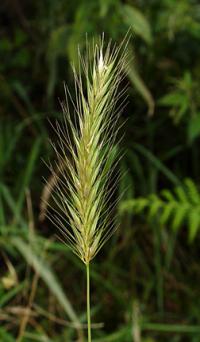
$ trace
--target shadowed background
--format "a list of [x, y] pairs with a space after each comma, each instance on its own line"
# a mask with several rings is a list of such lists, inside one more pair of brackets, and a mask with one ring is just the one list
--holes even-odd
[[120, 228], [96, 258], [91, 267], [92, 315], [94, 341], [143, 342], [167, 341], [174, 342], [200, 342], [200, 266], [199, 262], [200, 190], [199, 140], [200, 134], [200, 6], [198, 0], [148, 0], [122, 1], [118, 0], [30, 1], [7, 0], [0, 3], [0, 247], [0, 342], [16, 342], [42, 341], [46, 342], [83, 341], [86, 303], [84, 265], [55, 237], [56, 231], [46, 217], [46, 207], [42, 205], [41, 197], [51, 202], [51, 195], [44, 183], [43, 176], [51, 186], [56, 181], [51, 175], [42, 160], [52, 161], [55, 157], [48, 139], [57, 139], [49, 122], [63, 121], [59, 99], [64, 99], [64, 80], [73, 94], [73, 79], [71, 63], [77, 64], [77, 45], [84, 54], [86, 32], [89, 41], [105, 31], [105, 39], [120, 43], [129, 28], [131, 33], [128, 49], [130, 58], [128, 71], [121, 87], [128, 85], [128, 103], [122, 114], [119, 125], [124, 124], [120, 131], [124, 136], [118, 148], [124, 155], [119, 165], [122, 176], [117, 190], [121, 198], [117, 208], [117, 218]]

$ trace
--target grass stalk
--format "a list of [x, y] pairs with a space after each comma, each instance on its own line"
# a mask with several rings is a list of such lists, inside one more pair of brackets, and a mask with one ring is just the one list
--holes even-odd
[[117, 48], [111, 48], [111, 42], [105, 46], [103, 35], [99, 42], [87, 47], [86, 57], [82, 57], [79, 52], [80, 65], [78, 70], [73, 69], [75, 92], [75, 102], [65, 86], [66, 102], [62, 102], [63, 116], [63, 124], [56, 122], [55, 129], [58, 139], [58, 146], [52, 145], [56, 153], [57, 159], [54, 166], [50, 165], [50, 170], [56, 182], [50, 190], [54, 205], [48, 204], [51, 209], [48, 216], [58, 228], [65, 242], [86, 266], [87, 290], [87, 306], [88, 342], [91, 342], [90, 286], [90, 263], [115, 230], [116, 228], [113, 212], [117, 201], [113, 197], [118, 175], [112, 174], [118, 160], [116, 153], [116, 139], [118, 131], [117, 124], [119, 115], [124, 105], [122, 98], [124, 94], [124, 89], [119, 89], [119, 85], [123, 77], [123, 72], [126, 61], [126, 50], [123, 44]]
[[86, 265], [86, 269], [87, 285], [87, 316], [88, 332], [88, 342], [89, 342], [93, 341], [91, 339], [91, 320], [90, 303], [90, 265], [88, 262]]

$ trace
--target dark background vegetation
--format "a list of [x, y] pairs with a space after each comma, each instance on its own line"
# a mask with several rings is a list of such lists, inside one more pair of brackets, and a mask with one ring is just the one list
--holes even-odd
[[199, 261], [200, 193], [200, 147], [200, 5], [198, 0], [84, 0], [54, 0], [32, 1], [7, 0], [0, 3], [0, 235], [1, 257], [0, 280], [0, 342], [39, 341], [50, 342], [83, 341], [83, 333], [77, 322], [85, 323], [85, 281], [84, 266], [55, 236], [56, 230], [45, 217], [45, 208], [41, 206], [41, 196], [48, 196], [42, 177], [53, 180], [42, 160], [53, 160], [54, 156], [48, 138], [54, 138], [53, 130], [48, 121], [63, 120], [58, 99], [64, 99], [63, 80], [73, 92], [71, 62], [77, 63], [77, 44], [84, 51], [86, 31], [90, 39], [104, 32], [107, 39], [120, 42], [129, 28], [134, 29], [129, 43], [130, 55], [130, 69], [124, 82], [129, 84], [129, 102], [123, 113], [120, 123], [126, 122], [121, 131], [124, 137], [119, 147], [125, 154], [120, 164], [122, 175], [118, 190], [122, 195], [118, 208], [119, 229], [92, 264], [91, 278], [92, 284], [92, 321], [97, 323], [93, 330], [94, 341], [144, 342], [165, 341], [176, 342], [183, 341], [200, 342], [200, 265]]

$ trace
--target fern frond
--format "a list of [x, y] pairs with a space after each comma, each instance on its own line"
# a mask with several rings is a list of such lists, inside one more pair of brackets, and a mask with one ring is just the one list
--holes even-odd
[[161, 225], [170, 225], [174, 231], [179, 229], [183, 226], [187, 226], [189, 231], [189, 240], [192, 241], [195, 237], [200, 227], [200, 193], [195, 183], [190, 179], [186, 179], [182, 186], [175, 187], [174, 191], [167, 190], [163, 190], [160, 195], [154, 194], [149, 196], [145, 198], [138, 198], [122, 202], [120, 209], [120, 211], [122, 214], [126, 212], [131, 212], [136, 214], [146, 212], [150, 220], [155, 217], [158, 219]]

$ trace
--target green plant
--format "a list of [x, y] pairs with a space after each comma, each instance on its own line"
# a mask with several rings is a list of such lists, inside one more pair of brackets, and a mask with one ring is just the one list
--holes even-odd
[[187, 225], [189, 232], [189, 238], [191, 242], [194, 239], [200, 227], [200, 194], [199, 190], [194, 182], [190, 179], [185, 179], [183, 186], [178, 186], [172, 191], [167, 189], [162, 191], [160, 196], [156, 194], [152, 194], [146, 197], [137, 198], [125, 201], [121, 205], [120, 209], [121, 213], [128, 212], [138, 213], [147, 212], [148, 214], [148, 218], [151, 220], [156, 217], [158, 218], [159, 222], [162, 226], [167, 224], [171, 225], [172, 229], [176, 231], [182, 227], [182, 225]]
[[173, 119], [176, 124], [180, 123], [182, 119], [188, 116], [191, 117], [195, 117], [195, 115], [199, 106], [198, 89], [198, 85], [196, 81], [192, 77], [191, 73], [187, 71], [184, 74], [182, 78], [178, 80], [176, 79], [173, 80], [174, 90], [169, 93], [163, 96], [160, 100], [160, 105], [166, 106], [170, 108], [170, 115]]
[[[115, 229], [115, 223], [111, 218], [111, 213], [113, 209], [113, 203], [109, 205], [114, 185], [111, 185], [112, 168], [113, 164], [114, 144], [117, 132], [116, 125], [120, 109], [116, 112], [116, 103], [125, 91], [118, 92], [123, 68], [126, 63], [125, 52], [123, 43], [118, 49], [111, 49], [111, 42], [104, 49], [104, 36], [98, 44], [94, 42], [91, 48], [88, 44], [86, 58], [84, 60], [79, 53], [80, 65], [84, 73], [84, 80], [79, 71], [74, 73], [76, 96], [74, 107], [75, 118], [71, 114], [67, 102], [62, 104], [64, 116], [64, 126], [57, 124], [58, 147], [53, 145], [57, 156], [56, 168], [50, 167], [52, 173], [57, 180], [52, 189], [52, 196], [55, 204], [49, 205], [53, 212], [49, 211], [50, 220], [60, 229], [65, 241], [86, 266], [87, 284], [87, 310], [88, 332], [88, 341], [91, 341], [90, 293], [90, 263]], [[85, 82], [86, 91], [83, 83]]]

